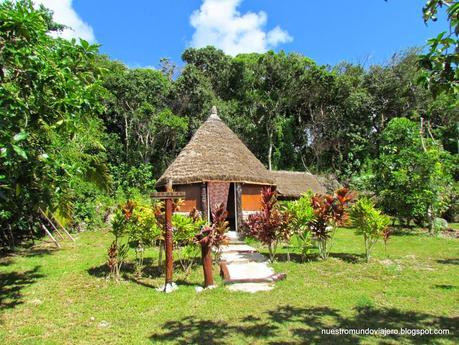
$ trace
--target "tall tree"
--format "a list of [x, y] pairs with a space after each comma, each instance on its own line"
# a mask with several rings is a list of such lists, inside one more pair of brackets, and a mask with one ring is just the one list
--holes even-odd
[[381, 144], [381, 153], [375, 164], [374, 186], [383, 208], [390, 214], [408, 222], [413, 220], [428, 222], [430, 231], [432, 230], [434, 218], [440, 216], [446, 209], [452, 195], [453, 171], [454, 161], [453, 157], [431, 138], [424, 137], [418, 124], [405, 118], [393, 118], [382, 133]]
[[107, 187], [108, 178], [104, 155], [104, 148], [101, 143], [102, 127], [97, 115], [102, 112], [101, 95], [102, 91], [98, 69], [93, 66], [98, 48], [83, 40], [79, 42], [51, 38], [49, 31], [60, 27], [52, 22], [49, 12], [41, 8], [36, 9], [30, 0], [0, 2], [0, 81], [0, 176], [0, 226], [3, 230], [3, 242], [22, 237], [27, 233], [33, 233], [39, 214], [39, 208], [48, 209], [69, 215], [73, 200], [78, 197], [74, 187], [79, 181], [90, 180]]
[[[104, 77], [104, 85], [109, 92], [106, 98], [107, 111], [104, 117], [108, 130], [120, 139], [123, 144], [123, 162], [133, 165], [149, 163], [156, 163], [155, 172], [159, 174], [175, 155], [183, 143], [188, 127], [188, 122], [187, 118], [176, 116], [169, 107], [172, 88], [172, 81], [160, 71], [149, 69], [129, 69], [119, 63], [102, 60], [101, 64], [106, 67], [108, 71]], [[114, 160], [119, 160], [119, 151], [112, 154]]]

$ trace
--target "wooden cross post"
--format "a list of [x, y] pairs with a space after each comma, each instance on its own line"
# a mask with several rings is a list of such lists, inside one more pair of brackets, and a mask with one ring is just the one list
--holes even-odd
[[156, 199], [165, 200], [165, 222], [164, 231], [166, 260], [165, 264], [166, 268], [166, 274], [164, 290], [165, 292], [169, 292], [173, 290], [173, 242], [172, 220], [173, 206], [173, 199], [185, 198], [185, 192], [173, 192], [172, 187], [172, 181], [169, 181], [166, 192], [160, 192], [152, 193], [152, 199]]

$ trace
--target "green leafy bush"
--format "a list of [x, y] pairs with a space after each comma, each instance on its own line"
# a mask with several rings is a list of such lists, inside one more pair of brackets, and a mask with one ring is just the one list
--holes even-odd
[[[136, 249], [136, 273], [140, 276], [143, 268], [143, 260], [144, 250], [155, 245], [162, 239], [163, 233], [161, 227], [158, 223], [157, 216], [157, 205], [145, 204], [138, 203], [129, 199], [125, 204], [118, 207], [115, 213], [112, 223], [112, 232], [115, 236], [114, 247], [112, 251], [121, 253], [127, 243], [132, 244]], [[114, 275], [119, 279], [119, 274], [120, 268], [118, 268], [118, 273]], [[120, 244], [123, 239], [127, 240], [125, 244]], [[119, 260], [118, 264], [122, 265], [122, 260]]]
[[308, 193], [303, 195], [302, 195], [300, 199], [294, 201], [290, 201], [284, 204], [283, 212], [289, 214], [287, 225], [292, 235], [290, 242], [292, 245], [300, 248], [303, 258], [308, 254], [312, 245], [312, 234], [309, 228], [309, 224], [314, 218], [314, 213], [311, 202], [312, 193]]
[[350, 214], [353, 226], [356, 228], [356, 233], [364, 237], [366, 260], [369, 261], [371, 256], [372, 250], [374, 246], [380, 238], [386, 239], [387, 235], [386, 231], [390, 221], [390, 218], [386, 215], [382, 214], [381, 211], [377, 210], [373, 202], [368, 198], [359, 198], [359, 200], [352, 206]]
[[172, 223], [174, 230], [173, 241], [174, 239], [174, 245], [181, 267], [187, 274], [194, 264], [196, 257], [199, 257], [199, 246], [195, 239], [196, 236], [200, 231], [206, 222], [199, 217], [195, 217], [178, 214], [174, 214], [172, 218]]

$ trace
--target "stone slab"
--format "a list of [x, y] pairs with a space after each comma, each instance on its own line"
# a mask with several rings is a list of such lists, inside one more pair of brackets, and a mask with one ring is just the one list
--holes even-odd
[[227, 265], [229, 276], [231, 280], [257, 279], [270, 279], [273, 275], [275, 273], [274, 270], [265, 263], [253, 262], [249, 262], [245, 263], [232, 263]]
[[261, 254], [257, 252], [224, 252], [221, 256], [221, 261], [225, 261], [229, 264], [235, 262], [267, 262], [267, 258]]
[[222, 253], [229, 252], [256, 252], [256, 249], [246, 244], [231, 244], [229, 245], [223, 246], [221, 247], [221, 251]]
[[273, 289], [274, 287], [272, 283], [239, 283], [235, 284], [232, 284], [227, 287], [231, 291], [239, 291], [243, 292], [254, 293], [262, 291], [268, 291]]

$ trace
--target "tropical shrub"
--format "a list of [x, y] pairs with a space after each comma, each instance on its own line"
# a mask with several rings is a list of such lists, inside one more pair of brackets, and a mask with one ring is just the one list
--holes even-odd
[[[119, 279], [119, 273], [125, 257], [116, 257], [116, 255], [127, 254], [129, 244], [135, 247], [136, 253], [136, 274], [141, 275], [143, 267], [143, 259], [145, 249], [153, 246], [161, 240], [163, 236], [162, 230], [157, 218], [157, 209], [158, 205], [144, 204], [129, 200], [125, 204], [121, 206], [116, 210], [112, 223], [112, 232], [115, 236], [115, 240], [112, 244], [109, 250], [109, 264], [110, 268], [114, 267], [114, 276]], [[122, 239], [126, 239], [126, 243], [121, 244]]]
[[112, 227], [111, 231], [115, 238], [108, 250], [108, 259], [107, 263], [110, 269], [111, 275], [115, 280], [119, 280], [122, 266], [126, 259], [129, 248], [127, 241], [123, 241], [127, 235], [129, 223], [135, 205], [132, 201], [128, 201], [125, 205], [121, 206], [116, 210], [112, 223]]
[[383, 231], [382, 236], [382, 238], [384, 242], [384, 247], [386, 257], [387, 255], [387, 243], [392, 233], [390, 227], [386, 227]]
[[161, 240], [163, 239], [163, 232], [161, 227], [156, 218], [156, 205], [146, 204], [135, 204], [130, 218], [128, 227], [129, 235], [129, 241], [135, 245], [136, 251], [136, 271], [137, 275], [141, 275], [143, 268], [143, 262], [144, 252], [146, 248], [152, 247]]
[[436, 218], [435, 217], [433, 226], [435, 234], [438, 234], [448, 228], [448, 223], [445, 219], [441, 218]]
[[341, 226], [345, 224], [348, 218], [347, 207], [353, 198], [353, 194], [346, 188], [342, 188], [335, 191], [334, 195], [321, 195], [317, 194], [312, 197], [311, 202], [314, 214], [314, 219], [309, 222], [309, 227], [313, 235], [313, 239], [317, 240], [319, 249], [319, 254], [322, 259], [327, 259], [333, 243], [333, 238], [338, 226]]
[[366, 261], [369, 262], [371, 256], [372, 250], [374, 246], [380, 238], [385, 238], [386, 234], [386, 230], [389, 224], [390, 220], [388, 216], [381, 213], [381, 211], [376, 209], [374, 203], [368, 198], [362, 197], [352, 207], [350, 213], [352, 224], [356, 229], [356, 233], [359, 235], [363, 235], [364, 240]]
[[309, 227], [309, 223], [314, 219], [314, 212], [311, 203], [312, 193], [303, 194], [298, 200], [287, 202], [283, 208], [283, 213], [289, 215], [288, 221], [286, 221], [286, 225], [289, 229], [292, 235], [291, 240], [292, 244], [300, 248], [303, 258], [308, 254], [312, 245], [312, 234]]
[[290, 229], [288, 223], [289, 213], [281, 213], [275, 192], [271, 187], [264, 187], [261, 192], [262, 211], [249, 216], [243, 227], [247, 235], [258, 240], [268, 247], [271, 262], [274, 261], [278, 243], [289, 238], [290, 234]]
[[185, 273], [189, 273], [190, 269], [194, 265], [195, 259], [199, 254], [199, 250], [195, 238], [205, 224], [206, 222], [199, 216], [197, 211], [195, 210], [188, 216], [178, 214], [174, 214], [172, 218], [172, 222], [174, 230], [173, 241], [174, 239], [174, 247], [176, 250], [180, 264]]

